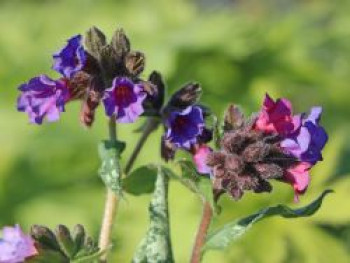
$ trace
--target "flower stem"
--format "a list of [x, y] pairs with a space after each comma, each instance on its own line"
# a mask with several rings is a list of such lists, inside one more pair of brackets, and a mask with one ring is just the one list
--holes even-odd
[[195, 241], [192, 252], [191, 263], [200, 263], [202, 254], [202, 248], [205, 242], [205, 241], [210, 224], [212, 219], [213, 213], [212, 209], [209, 203], [210, 202], [204, 201], [202, 218], [199, 226]]
[[[107, 188], [106, 187], [107, 191], [105, 205], [104, 215], [103, 217], [100, 235], [99, 243], [99, 247], [101, 251], [105, 251], [109, 249], [110, 243], [114, 220], [116, 216], [118, 203], [119, 202], [118, 198], [114, 192]], [[109, 121], [109, 138], [111, 142], [116, 142], [117, 138], [116, 123], [115, 118], [111, 117]], [[107, 262], [107, 253], [104, 253], [99, 262], [103, 263]]]
[[143, 132], [132, 153], [128, 161], [127, 162], [125, 170], [125, 175], [128, 176], [129, 172], [130, 172], [133, 165], [144, 144], [151, 133], [156, 130], [160, 122], [159, 119], [153, 117], [149, 117], [145, 126], [143, 130]]

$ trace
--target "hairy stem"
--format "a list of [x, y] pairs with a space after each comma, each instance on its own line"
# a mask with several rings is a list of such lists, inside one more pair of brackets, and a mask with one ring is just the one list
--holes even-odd
[[203, 212], [201, 220], [196, 237], [192, 252], [191, 263], [200, 263], [202, 254], [202, 248], [205, 242], [205, 241], [210, 224], [212, 219], [213, 213], [212, 209], [209, 203], [210, 202], [204, 201]]
[[[99, 241], [99, 246], [100, 250], [104, 251], [108, 249], [110, 245], [111, 235], [112, 233], [114, 220], [116, 216], [118, 203], [118, 198], [115, 193], [110, 190], [111, 189], [106, 188], [107, 190], [104, 213], [102, 223]], [[117, 138], [116, 123], [115, 118], [111, 117], [109, 121], [109, 138], [111, 142], [116, 142]], [[107, 262], [107, 253], [103, 253], [105, 254], [100, 258], [100, 262], [103, 263]]]
[[156, 130], [160, 122], [159, 119], [150, 117], [147, 121], [143, 130], [143, 132], [132, 153], [126, 165], [125, 171], [124, 171], [126, 175], [127, 176], [131, 170], [136, 159], [141, 150], [144, 145], [144, 144], [151, 133]]

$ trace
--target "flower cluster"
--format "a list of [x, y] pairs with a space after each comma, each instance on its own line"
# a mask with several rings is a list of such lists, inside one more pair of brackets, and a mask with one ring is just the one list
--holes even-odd
[[102, 99], [105, 107], [106, 114], [118, 122], [127, 123], [133, 122], [146, 111], [146, 98], [153, 99], [156, 93], [156, 86], [149, 81], [143, 81], [138, 77], [144, 68], [144, 55], [140, 52], [130, 50], [130, 43], [122, 30], [117, 30], [110, 43], [107, 43], [104, 34], [94, 26], [86, 33], [84, 48], [82, 35], [78, 35], [71, 37], [60, 51], [53, 55], [54, 62], [52, 68], [62, 75], [60, 79], [54, 81], [44, 74], [34, 78], [19, 87], [21, 94], [18, 99], [17, 109], [28, 114], [31, 123], [41, 124], [45, 118], [50, 122], [59, 120], [60, 112], [64, 112], [66, 103], [75, 99], [81, 99], [83, 102], [80, 119], [84, 125], [91, 126], [94, 120], [95, 110]]
[[275, 179], [289, 183], [293, 186], [295, 193], [295, 199], [307, 189], [309, 182], [309, 170], [317, 161], [322, 160], [321, 152], [327, 141], [327, 135], [325, 131], [319, 124], [322, 109], [318, 107], [312, 108], [310, 115], [306, 116], [305, 114], [293, 115], [291, 104], [287, 99], [274, 100], [266, 95], [263, 106], [259, 114], [248, 119], [244, 119], [243, 114], [234, 106], [230, 107], [226, 115], [225, 131], [221, 141], [221, 150], [207, 154], [206, 161], [210, 168], [216, 195], [226, 192], [235, 199], [240, 199], [246, 190], [251, 190], [258, 193], [271, 191], [272, 187], [269, 180]]
[[195, 83], [189, 83], [182, 88], [173, 95], [166, 106], [163, 111], [165, 131], [165, 133], [162, 138], [162, 157], [166, 160], [173, 159], [177, 149], [182, 149], [188, 151], [193, 155], [193, 159], [199, 173], [206, 174], [210, 171], [204, 160], [203, 156], [212, 151], [211, 148], [205, 144], [212, 139], [212, 130], [206, 127], [205, 119], [208, 115], [207, 109], [200, 105], [196, 104], [199, 99], [201, 92], [201, 87]]
[[24, 262], [24, 260], [37, 254], [37, 251], [34, 245], [34, 240], [29, 236], [24, 234], [21, 229], [17, 224], [16, 226], [12, 227], [4, 227], [2, 231], [2, 238], [0, 238], [0, 262], [5, 263], [15, 263]]

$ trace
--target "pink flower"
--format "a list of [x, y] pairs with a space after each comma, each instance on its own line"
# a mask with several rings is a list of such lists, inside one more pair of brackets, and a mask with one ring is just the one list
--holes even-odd
[[301, 124], [301, 115], [292, 116], [292, 106], [290, 102], [286, 99], [282, 98], [275, 101], [267, 94], [266, 94], [262, 109], [255, 124], [255, 129], [268, 133], [277, 133], [284, 136], [293, 132], [299, 128]]
[[197, 169], [198, 173], [205, 174], [209, 174], [211, 170], [209, 166], [206, 163], [207, 158], [208, 154], [212, 152], [212, 149], [208, 146], [204, 144], [197, 146], [194, 148], [193, 161]]
[[311, 168], [311, 164], [306, 162], [301, 162], [296, 165], [290, 168], [286, 171], [284, 176], [284, 180], [292, 185], [294, 189], [295, 194], [294, 201], [297, 202], [299, 201], [299, 195], [304, 193], [306, 190], [308, 186], [310, 181], [309, 170]]
[[24, 262], [26, 258], [36, 255], [37, 251], [34, 245], [34, 241], [32, 240], [30, 236], [24, 234], [18, 224], [14, 227], [4, 227], [2, 233], [3, 231], [3, 236], [0, 240], [0, 263], [15, 263]]

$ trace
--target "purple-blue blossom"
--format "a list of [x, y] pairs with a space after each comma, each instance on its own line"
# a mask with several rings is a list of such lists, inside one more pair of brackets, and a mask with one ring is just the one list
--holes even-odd
[[204, 129], [205, 125], [202, 109], [198, 106], [189, 106], [183, 110], [171, 111], [167, 120], [166, 121], [166, 127], [167, 129], [165, 138], [179, 148], [189, 149], [192, 145], [198, 143], [198, 138], [202, 133]]
[[30, 123], [42, 124], [44, 118], [46, 118], [48, 122], [53, 122], [58, 120], [60, 116], [60, 113], [65, 111], [64, 107], [69, 98], [69, 91], [66, 84], [66, 81], [62, 80], [53, 80], [45, 75], [40, 75], [40, 76], [32, 78], [29, 82], [21, 85], [17, 88], [22, 92], [17, 100], [17, 107], [18, 111], [25, 112], [28, 114]]
[[4, 227], [2, 231], [2, 238], [0, 238], [0, 263], [18, 263], [23, 262], [27, 258], [36, 255], [37, 251], [34, 245], [34, 241], [32, 240], [30, 236], [24, 234], [21, 229], [18, 225], [11, 227]]
[[327, 134], [323, 127], [319, 125], [320, 120], [322, 112], [322, 107], [313, 107], [307, 117], [303, 116], [302, 124], [300, 129], [295, 133], [291, 135], [284, 139], [281, 143], [281, 147], [296, 157], [301, 161], [310, 163], [314, 165], [323, 158], [321, 153], [328, 139]]
[[67, 45], [58, 52], [53, 55], [54, 60], [53, 69], [60, 73], [64, 76], [68, 78], [72, 78], [76, 72], [81, 71], [84, 66], [87, 60], [85, 52], [82, 43], [82, 35], [76, 35], [67, 40]]
[[132, 82], [133, 81], [126, 77], [118, 77], [113, 80], [112, 87], [106, 89], [104, 94], [103, 101], [105, 108], [106, 114], [110, 117], [114, 116], [117, 122], [124, 123], [130, 123], [135, 122], [138, 117], [144, 112], [143, 103], [147, 95], [143, 88], [142, 84], [136, 84]]

